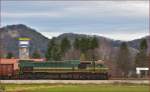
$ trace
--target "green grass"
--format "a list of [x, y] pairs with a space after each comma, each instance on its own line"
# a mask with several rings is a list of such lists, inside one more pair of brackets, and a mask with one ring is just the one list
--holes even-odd
[[101, 85], [89, 84], [84, 85], [76, 84], [69, 84], [71, 85], [67, 84], [68, 85], [60, 84], [21, 84], [23, 85], [15, 84], [5, 84], [6, 92], [150, 92], [149, 87], [148, 85], [139, 85], [123, 84], [112, 84], [114, 85], [110, 84]]

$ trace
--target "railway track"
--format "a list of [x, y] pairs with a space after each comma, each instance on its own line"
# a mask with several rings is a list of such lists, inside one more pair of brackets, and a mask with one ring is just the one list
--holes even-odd
[[1, 80], [1, 83], [12, 84], [43, 84], [41, 83], [45, 84], [43, 83], [48, 84], [110, 84], [116, 83], [120, 83], [124, 84], [122, 83], [127, 84], [150, 84], [150, 81], [148, 80]]

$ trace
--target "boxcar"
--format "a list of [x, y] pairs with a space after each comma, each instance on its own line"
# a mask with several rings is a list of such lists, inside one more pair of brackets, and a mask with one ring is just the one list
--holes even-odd
[[0, 64], [0, 79], [11, 79], [14, 74], [14, 65], [12, 64]]

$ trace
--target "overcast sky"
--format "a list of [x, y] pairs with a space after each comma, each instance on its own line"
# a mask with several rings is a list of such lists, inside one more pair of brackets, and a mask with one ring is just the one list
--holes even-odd
[[2, 26], [14, 24], [24, 24], [30, 27], [35, 29], [47, 37], [50, 38], [54, 36], [58, 36], [59, 34], [71, 32], [75, 33], [86, 34], [98, 35], [108, 37], [117, 40], [131, 40], [139, 38], [148, 35], [149, 31], [148, 24], [149, 26], [149, 4], [148, 0], [146, 1], [143, 0], [139, 1], [115, 1], [110, 1], [58, 1], [2, 1], [1, 10], [1, 17], [2, 21], [1, 22]]

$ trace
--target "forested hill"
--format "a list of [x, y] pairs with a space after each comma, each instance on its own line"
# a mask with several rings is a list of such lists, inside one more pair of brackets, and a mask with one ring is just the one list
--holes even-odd
[[17, 58], [18, 56], [18, 38], [21, 37], [28, 37], [32, 39], [30, 43], [31, 44], [30, 47], [30, 54], [31, 54], [36, 50], [40, 51], [41, 53], [45, 53], [49, 39], [44, 36], [35, 30], [22, 24], [17, 24], [19, 25], [10, 25], [0, 28], [0, 37], [1, 43], [2, 47], [1, 45], [1, 49], [6, 55], [8, 52], [12, 52]]
[[[16, 24], [18, 25], [10, 25], [3, 27], [0, 28], [0, 35], [1, 45], [1, 49], [5, 55], [9, 52], [11, 52], [15, 55], [14, 56], [18, 57], [18, 42], [17, 38], [20, 37], [28, 37], [32, 39], [31, 41], [30, 52], [31, 55], [34, 51], [38, 50], [42, 56], [43, 58], [45, 55], [45, 53], [47, 49], [47, 44], [48, 46], [49, 39], [44, 36], [38, 32], [36, 30], [29, 27], [25, 25], [21, 24]], [[94, 36], [97, 38], [100, 45], [99, 49], [98, 50], [102, 58], [107, 57], [112, 53], [115, 53], [122, 42], [123, 41], [117, 41], [107, 38], [99, 36]], [[89, 37], [93, 37], [90, 35], [79, 34], [69, 33], [65, 33], [55, 38], [59, 39], [58, 40], [58, 42], [65, 37], [67, 37], [71, 42], [72, 44], [75, 39], [76, 38]], [[131, 48], [132, 51], [136, 52], [138, 48], [139, 44], [141, 40], [142, 39], [138, 39], [138, 40], [129, 41], [128, 43]], [[146, 37], [147, 39], [149, 38], [147, 37]]]

